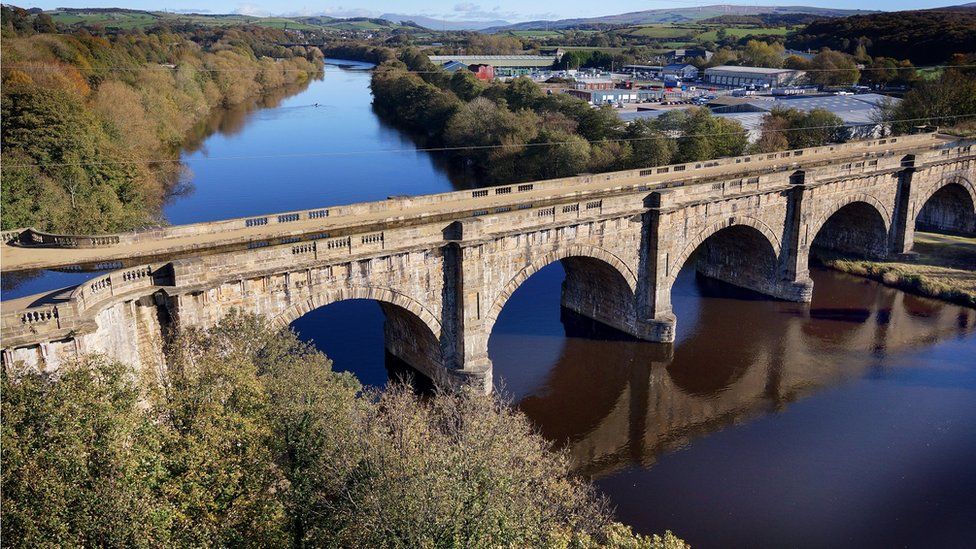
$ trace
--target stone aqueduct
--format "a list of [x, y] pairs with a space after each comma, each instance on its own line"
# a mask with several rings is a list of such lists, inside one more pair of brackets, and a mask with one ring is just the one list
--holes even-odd
[[147, 233], [85, 237], [49, 235], [29, 230], [3, 236], [20, 242], [2, 249], [18, 265], [70, 266], [71, 262], [94, 262], [153, 255], [163, 260], [113, 271], [73, 289], [3, 303], [3, 363], [22, 361], [32, 367], [53, 368], [70, 355], [94, 351], [144, 366], [162, 363], [161, 343], [174, 326], [209, 326], [235, 308], [264, 315], [281, 328], [315, 308], [346, 299], [379, 300], [386, 315], [387, 350], [431, 378], [491, 387], [491, 367], [487, 351], [491, 329], [510, 296], [533, 273], [558, 260], [567, 271], [561, 301], [566, 308], [643, 340], [673, 342], [677, 323], [670, 304], [671, 287], [681, 267], [693, 260], [700, 273], [780, 299], [809, 302], [813, 291], [807, 265], [812, 246], [879, 258], [911, 251], [916, 226], [976, 234], [976, 163], [972, 143], [929, 133], [783, 152], [416, 197], [169, 228]]

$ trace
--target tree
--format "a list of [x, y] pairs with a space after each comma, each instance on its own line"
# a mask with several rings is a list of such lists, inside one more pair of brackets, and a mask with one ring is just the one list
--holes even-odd
[[633, 148], [629, 142], [617, 140], [603, 140], [594, 142], [590, 144], [590, 157], [586, 171], [593, 172], [602, 172], [616, 170], [626, 169], [628, 166], [633, 153]]
[[784, 68], [795, 70], [808, 70], [811, 66], [810, 60], [798, 55], [790, 55], [784, 60], [783, 65]]
[[53, 33], [57, 32], [57, 28], [53, 20], [49, 14], [41, 12], [36, 15], [33, 22], [33, 27], [36, 32], [41, 33]]
[[480, 80], [470, 71], [461, 69], [455, 72], [452, 76], [450, 82], [450, 89], [463, 101], [470, 101], [477, 97], [488, 87], [486, 83]]
[[834, 86], [853, 85], [858, 81], [860, 74], [854, 61], [848, 54], [824, 48], [821, 52], [814, 56], [809, 65], [807, 76], [812, 83], [822, 86]]
[[642, 168], [668, 164], [677, 149], [677, 145], [675, 141], [664, 134], [653, 121], [638, 119], [627, 125], [625, 132], [625, 136], [632, 148], [628, 168]]
[[527, 77], [522, 76], [512, 80], [508, 85], [505, 97], [509, 108], [513, 110], [528, 109], [533, 109], [536, 103], [542, 96], [542, 92], [537, 84]]
[[789, 149], [788, 131], [790, 127], [790, 120], [779, 112], [774, 111], [764, 116], [760, 128], [760, 137], [752, 147], [755, 152], [763, 153], [780, 151]]
[[597, 108], [593, 108], [583, 101], [573, 101], [568, 105], [565, 113], [577, 122], [579, 134], [589, 141], [595, 141], [618, 138], [620, 134], [622, 123], [614, 108], [608, 105], [603, 105]]
[[258, 317], [233, 312], [209, 330], [182, 330], [168, 349], [168, 368], [139, 377], [130, 368], [92, 357], [53, 375], [7, 369], [2, 372], [2, 533], [6, 544], [17, 547], [120, 546], [465, 547], [505, 546], [686, 548], [674, 535], [643, 537], [612, 521], [605, 501], [590, 484], [572, 474], [568, 453], [551, 449], [522, 413], [496, 398], [466, 390], [419, 397], [403, 385], [366, 393], [351, 375], [332, 372], [328, 359], [291, 333], [271, 329]]
[[359, 547], [385, 547], [394, 545], [409, 547], [528, 547], [553, 546], [558, 540], [586, 534], [596, 535], [608, 526], [605, 503], [589, 486], [569, 476], [569, 461], [565, 453], [552, 453], [523, 415], [492, 398], [468, 391], [457, 394], [442, 393], [427, 406], [401, 385], [378, 396], [365, 419], [361, 461], [335, 498], [332, 513], [338, 523], [330, 546]]
[[[35, 85], [26, 85], [4, 90], [2, 101], [2, 146], [6, 155], [17, 150], [31, 164], [40, 164], [39, 171], [25, 172], [16, 167], [9, 176], [7, 170], [3, 170], [4, 187], [9, 182], [16, 187], [26, 184], [35, 190], [54, 181], [60, 188], [57, 194], [67, 194], [68, 203], [52, 211], [43, 206], [51, 204], [41, 197], [32, 198], [5, 191], [3, 195], [8, 201], [27, 200], [33, 202], [34, 219], [44, 228], [93, 233], [113, 230], [134, 224], [134, 219], [146, 220], [139, 169], [130, 163], [111, 162], [118, 150], [97, 118], [75, 94], [64, 90], [43, 88]], [[65, 207], [70, 209], [70, 215], [62, 216]], [[14, 175], [28, 179], [11, 180]], [[42, 182], [38, 180], [42, 174], [48, 177]]]
[[2, 502], [3, 510], [2, 533], [5, 545], [13, 547], [54, 547], [59, 546], [156, 547], [168, 545], [173, 509], [159, 495], [165, 472], [159, 452], [159, 433], [136, 406], [140, 393], [129, 368], [94, 357], [62, 366], [57, 375], [5, 368], [2, 374]]
[[777, 42], [769, 43], [756, 40], [749, 40], [746, 44], [741, 53], [742, 63], [748, 66], [778, 68], [782, 66], [785, 49], [783, 45]]
[[194, 329], [185, 329], [167, 350], [169, 365], [150, 386], [150, 414], [164, 432], [162, 448], [167, 474], [164, 492], [174, 509], [174, 543], [185, 546], [280, 545], [285, 541], [284, 507], [277, 495], [285, 487], [283, 475], [277, 467], [269, 444], [273, 431], [266, 391], [261, 382], [255, 358], [268, 339], [267, 332], [249, 325], [260, 325], [256, 319], [232, 315], [208, 332]]
[[737, 54], [729, 48], [724, 47], [718, 49], [708, 61], [707, 66], [711, 67], [723, 65], [733, 62], [738, 58]]
[[942, 126], [949, 126], [971, 119], [976, 111], [976, 78], [957, 69], [950, 68], [945, 70], [938, 80], [923, 80], [907, 93], [895, 109], [893, 127], [896, 132], [906, 132], [917, 126], [929, 125]]
[[727, 156], [736, 156], [742, 154], [748, 142], [747, 134], [744, 128], [736, 121], [714, 116], [708, 109], [694, 108], [683, 111], [670, 111], [658, 119], [661, 129], [670, 134], [677, 134], [678, 146], [672, 162], [692, 162]]
[[761, 135], [754, 147], [758, 152], [764, 152], [820, 146], [825, 144], [843, 142], [847, 136], [847, 131], [841, 118], [826, 109], [813, 109], [807, 112], [791, 109], [776, 108], [764, 117], [761, 130]]
[[[501, 160], [501, 156], [513, 155], [519, 153], [522, 145], [535, 137], [538, 123], [537, 117], [533, 112], [526, 110], [514, 113], [484, 98], [477, 98], [469, 103], [463, 104], [448, 122], [444, 132], [445, 143], [449, 146], [473, 148], [464, 151], [463, 155], [474, 162], [481, 169], [489, 168], [490, 164]], [[491, 148], [500, 145], [506, 146], [500, 150]]]

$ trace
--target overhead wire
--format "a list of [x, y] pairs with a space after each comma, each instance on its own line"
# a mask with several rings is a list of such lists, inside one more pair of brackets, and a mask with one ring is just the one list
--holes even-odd
[[[188, 64], [169, 66], [161, 64], [142, 67], [77, 67], [65, 64], [60, 65], [44, 64], [8, 64], [0, 68], [28, 71], [58, 71], [72, 68], [81, 72], [129, 72], [152, 71], [173, 71], [183, 68], [188, 68], [198, 72], [229, 73], [245, 73], [262, 72], [268, 68], [214, 68], [198, 67]], [[850, 68], [794, 69], [806, 73], [848, 72], [855, 70], [860, 72], [871, 71], [894, 71], [919, 70], [976, 68], [976, 64], [964, 64], [958, 65], [945, 64], [941, 65], [914, 66], [910, 67], [874, 67]], [[436, 74], [445, 73], [444, 69], [422, 70], [391, 69], [391, 72], [410, 74]], [[493, 57], [497, 54], [473, 54], [459, 56], [449, 55], [453, 57]], [[279, 72], [316, 72], [305, 69], [296, 69], [281, 68]], [[380, 66], [370, 62], [371, 67], [364, 67], [360, 70], [371, 70]], [[498, 54], [500, 58], [524, 54]]]

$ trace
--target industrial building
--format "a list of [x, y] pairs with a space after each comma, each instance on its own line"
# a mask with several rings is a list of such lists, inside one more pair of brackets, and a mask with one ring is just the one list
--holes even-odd
[[621, 89], [567, 89], [563, 92], [578, 97], [588, 102], [593, 105], [620, 104], [626, 104], [660, 100], [663, 94], [661, 90], [651, 90]]
[[662, 74], [666, 77], [673, 77], [679, 80], [692, 80], [697, 79], [699, 71], [694, 65], [679, 63], [677, 64], [671, 64], [663, 67]]
[[584, 77], [582, 78], [577, 78], [574, 85], [575, 89], [582, 90], [607, 90], [615, 88], [615, 82], [609, 78], [590, 78]]
[[442, 68], [448, 72], [454, 73], [459, 70], [467, 70], [473, 72], [478, 79], [486, 81], [492, 81], [495, 77], [494, 66], [483, 64], [475, 64], [467, 65], [461, 62], [452, 60], [442, 65]]
[[[869, 93], [852, 95], [823, 95], [796, 97], [783, 97], [761, 96], [743, 97], [721, 96], [712, 99], [706, 104], [716, 116], [737, 121], [747, 130], [750, 141], [755, 142], [760, 136], [763, 119], [774, 109], [794, 109], [805, 112], [815, 109], [827, 110], [839, 117], [847, 128], [848, 138], [871, 138], [882, 134], [883, 124], [877, 118], [878, 108], [886, 102], [897, 103], [900, 99]], [[639, 110], [635, 112], [621, 113], [621, 118], [626, 122], [638, 119], [652, 119], [663, 115], [668, 110]]]
[[442, 65], [452, 61], [456, 61], [468, 65], [490, 65], [497, 68], [523, 68], [528, 69], [549, 68], [553, 66], [557, 59], [556, 55], [434, 55], [428, 57], [433, 64]]
[[703, 48], [683, 48], [673, 50], [665, 54], [665, 56], [669, 63], [687, 62], [697, 57], [709, 61], [715, 53]]
[[882, 128], [877, 116], [878, 108], [886, 102], [897, 103], [899, 99], [872, 93], [851, 95], [827, 95], [771, 98], [767, 97], [737, 98], [746, 100], [734, 105], [720, 105], [714, 100], [708, 104], [716, 115], [737, 120], [749, 131], [751, 141], [758, 138], [763, 116], [776, 109], [793, 109], [804, 112], [819, 109], [828, 111], [839, 117], [848, 128], [849, 138], [869, 138], [880, 134]]
[[734, 66], [724, 65], [705, 69], [704, 81], [708, 84], [729, 87], [744, 87], [748, 86], [763, 87], [780, 87], [793, 84], [804, 75], [803, 71], [788, 69], [781, 69], [758, 67]]
[[646, 65], [634, 64], [632, 65], [625, 65], [621, 68], [623, 72], [632, 76], [647, 78], [660, 78], [663, 70], [663, 66], [655, 65]]
[[[452, 63], [462, 63], [468, 66], [486, 65], [493, 67], [492, 76], [502, 78], [524, 76], [540, 69], [548, 69], [552, 67], [559, 57], [555, 55], [433, 55], [428, 58], [434, 64], [446, 66]], [[479, 79], [482, 74], [487, 71], [479, 71]]]

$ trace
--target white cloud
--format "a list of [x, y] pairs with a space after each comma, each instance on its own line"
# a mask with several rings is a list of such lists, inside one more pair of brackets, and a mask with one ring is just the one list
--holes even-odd
[[317, 14], [343, 18], [354, 17], [374, 17], [379, 16], [380, 12], [363, 8], [349, 8], [341, 6], [333, 6], [319, 10]]
[[505, 11], [501, 11], [499, 5], [489, 9], [484, 9], [481, 5], [470, 2], [463, 2], [455, 5], [453, 9], [455, 14], [446, 14], [442, 16], [445, 19], [482, 20], [508, 20], [520, 18], [518, 12]]
[[265, 9], [257, 5], [248, 3], [243, 3], [238, 5], [234, 12], [236, 14], [252, 16], [268, 16], [270, 13]]

